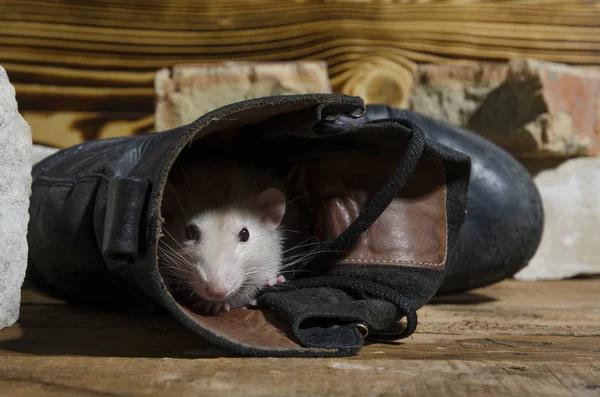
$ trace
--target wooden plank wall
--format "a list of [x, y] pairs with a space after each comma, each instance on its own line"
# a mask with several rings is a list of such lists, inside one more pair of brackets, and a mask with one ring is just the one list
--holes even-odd
[[589, 0], [507, 0], [503, 1], [441, 0], [368, 1], [364, 0], [300, 1], [233, 0], [217, 1], [185, 0], [69, 0], [3, 0], [0, 4], [0, 61], [16, 88], [20, 109], [32, 127], [35, 142], [62, 147], [96, 138], [153, 132], [154, 93], [153, 80], [156, 69], [179, 63], [210, 62], [230, 60], [274, 61], [302, 59], [321, 59], [327, 62], [334, 89], [338, 92], [365, 95], [367, 102], [377, 101], [378, 94], [365, 91], [365, 84], [378, 76], [397, 85], [401, 96], [415, 65], [422, 62], [501, 61], [518, 57], [530, 57], [584, 66], [600, 66], [600, 2]]

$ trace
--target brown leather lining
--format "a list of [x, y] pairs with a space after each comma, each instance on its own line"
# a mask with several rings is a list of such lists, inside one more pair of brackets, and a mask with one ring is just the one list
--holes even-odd
[[194, 312], [183, 306], [179, 305], [181, 309], [191, 318], [201, 326], [214, 332], [225, 338], [257, 348], [274, 349], [293, 349], [302, 348], [294, 340], [293, 336], [286, 325], [278, 321], [276, 317], [271, 311], [250, 309], [246, 310], [237, 309], [214, 316], [205, 316]]
[[[398, 197], [388, 207], [374, 224], [360, 238], [354, 247], [338, 265], [344, 264], [363, 265], [377, 264], [441, 269], [445, 266], [447, 247], [446, 191], [444, 167], [441, 161], [432, 159], [421, 161]], [[323, 241], [333, 240], [353, 222], [372, 195], [380, 189], [397, 164], [397, 160], [360, 156], [348, 156], [311, 161], [303, 164], [298, 174], [296, 188], [308, 192], [305, 203], [315, 226], [315, 235]]]

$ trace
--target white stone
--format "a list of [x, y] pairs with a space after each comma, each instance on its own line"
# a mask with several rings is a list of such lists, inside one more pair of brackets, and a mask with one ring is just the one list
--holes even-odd
[[545, 216], [545, 224], [543, 236], [539, 248], [527, 267], [516, 274], [515, 278], [523, 280], [551, 280], [562, 279], [580, 275], [591, 275], [600, 274], [600, 158], [579, 158], [567, 161], [556, 169], [544, 171], [536, 176], [535, 181], [541, 194]]
[[0, 144], [2, 148], [0, 152], [0, 330], [10, 326], [18, 320], [21, 295], [20, 291], [24, 280], [27, 263], [28, 248], [27, 239], [27, 229], [29, 218], [29, 200], [31, 188], [32, 139], [30, 127], [18, 111], [14, 88], [10, 83], [5, 70], [0, 65]]

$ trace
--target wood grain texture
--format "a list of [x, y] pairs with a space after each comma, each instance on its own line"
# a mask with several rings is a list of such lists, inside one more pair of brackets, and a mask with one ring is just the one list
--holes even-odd
[[167, 315], [141, 308], [132, 311], [68, 306], [53, 298], [42, 296], [28, 289], [24, 290], [21, 315], [18, 324], [0, 333], [0, 396], [154, 396], [175, 395], [183, 397], [200, 395], [219, 396], [415, 396], [422, 395], [451, 396], [597, 396], [600, 392], [600, 312], [597, 301], [600, 296], [600, 278], [551, 282], [521, 282], [510, 280], [468, 293], [439, 297], [419, 311], [419, 325], [416, 333], [406, 340], [390, 343], [369, 343], [357, 356], [337, 359], [311, 359], [239, 358], [202, 340]]
[[64, 111], [60, 112], [42, 111], [22, 111], [22, 115], [34, 132], [34, 143], [59, 148], [72, 146], [90, 140], [149, 133], [155, 131], [154, 124], [154, 115], [143, 112], [74, 112]]
[[297, 2], [232, 0], [216, 2], [174, 0], [122, 1], [3, 0], [0, 4], [0, 60], [17, 86], [18, 99], [22, 110], [104, 111], [153, 112], [153, 75], [156, 70], [176, 63], [215, 62], [226, 60], [264, 61], [281, 61], [301, 59], [326, 60], [334, 89], [340, 92], [362, 95], [370, 102], [385, 101], [393, 105], [402, 105], [410, 88], [412, 72], [418, 62], [453, 62], [457, 60], [504, 60], [517, 57], [529, 57], [580, 65], [598, 65], [600, 53], [600, 3], [590, 0], [436, 1], [408, 1], [392, 2], [339, 0], [324, 2], [313, 0]]
[[597, 376], [600, 366], [595, 362], [585, 364], [545, 361], [524, 364], [516, 360], [495, 361], [410, 360], [382, 358], [370, 360], [313, 360], [291, 359], [284, 360], [234, 359], [193, 360], [161, 358], [139, 360], [134, 358], [97, 358], [93, 364], [81, 357], [65, 357], [58, 360], [47, 357], [39, 357], [34, 367], [27, 358], [16, 357], [9, 360], [0, 358], [3, 371], [0, 375], [1, 394], [8, 396], [182, 396], [349, 396], [516, 396], [520, 397], [535, 396], [553, 397], [598, 395]]

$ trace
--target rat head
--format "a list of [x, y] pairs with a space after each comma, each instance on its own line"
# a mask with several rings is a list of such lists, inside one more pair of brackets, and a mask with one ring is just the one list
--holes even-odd
[[181, 207], [180, 216], [176, 216], [166, 221], [167, 231], [177, 242], [171, 245], [177, 252], [176, 258], [179, 258], [185, 268], [186, 282], [201, 299], [212, 301], [234, 301], [243, 290], [254, 290], [263, 285], [268, 277], [276, 276], [282, 258], [281, 233], [278, 229], [284, 215], [286, 206], [285, 197], [280, 190], [273, 188], [266, 188], [255, 197], [244, 200], [239, 198], [212, 208], [192, 199]]

